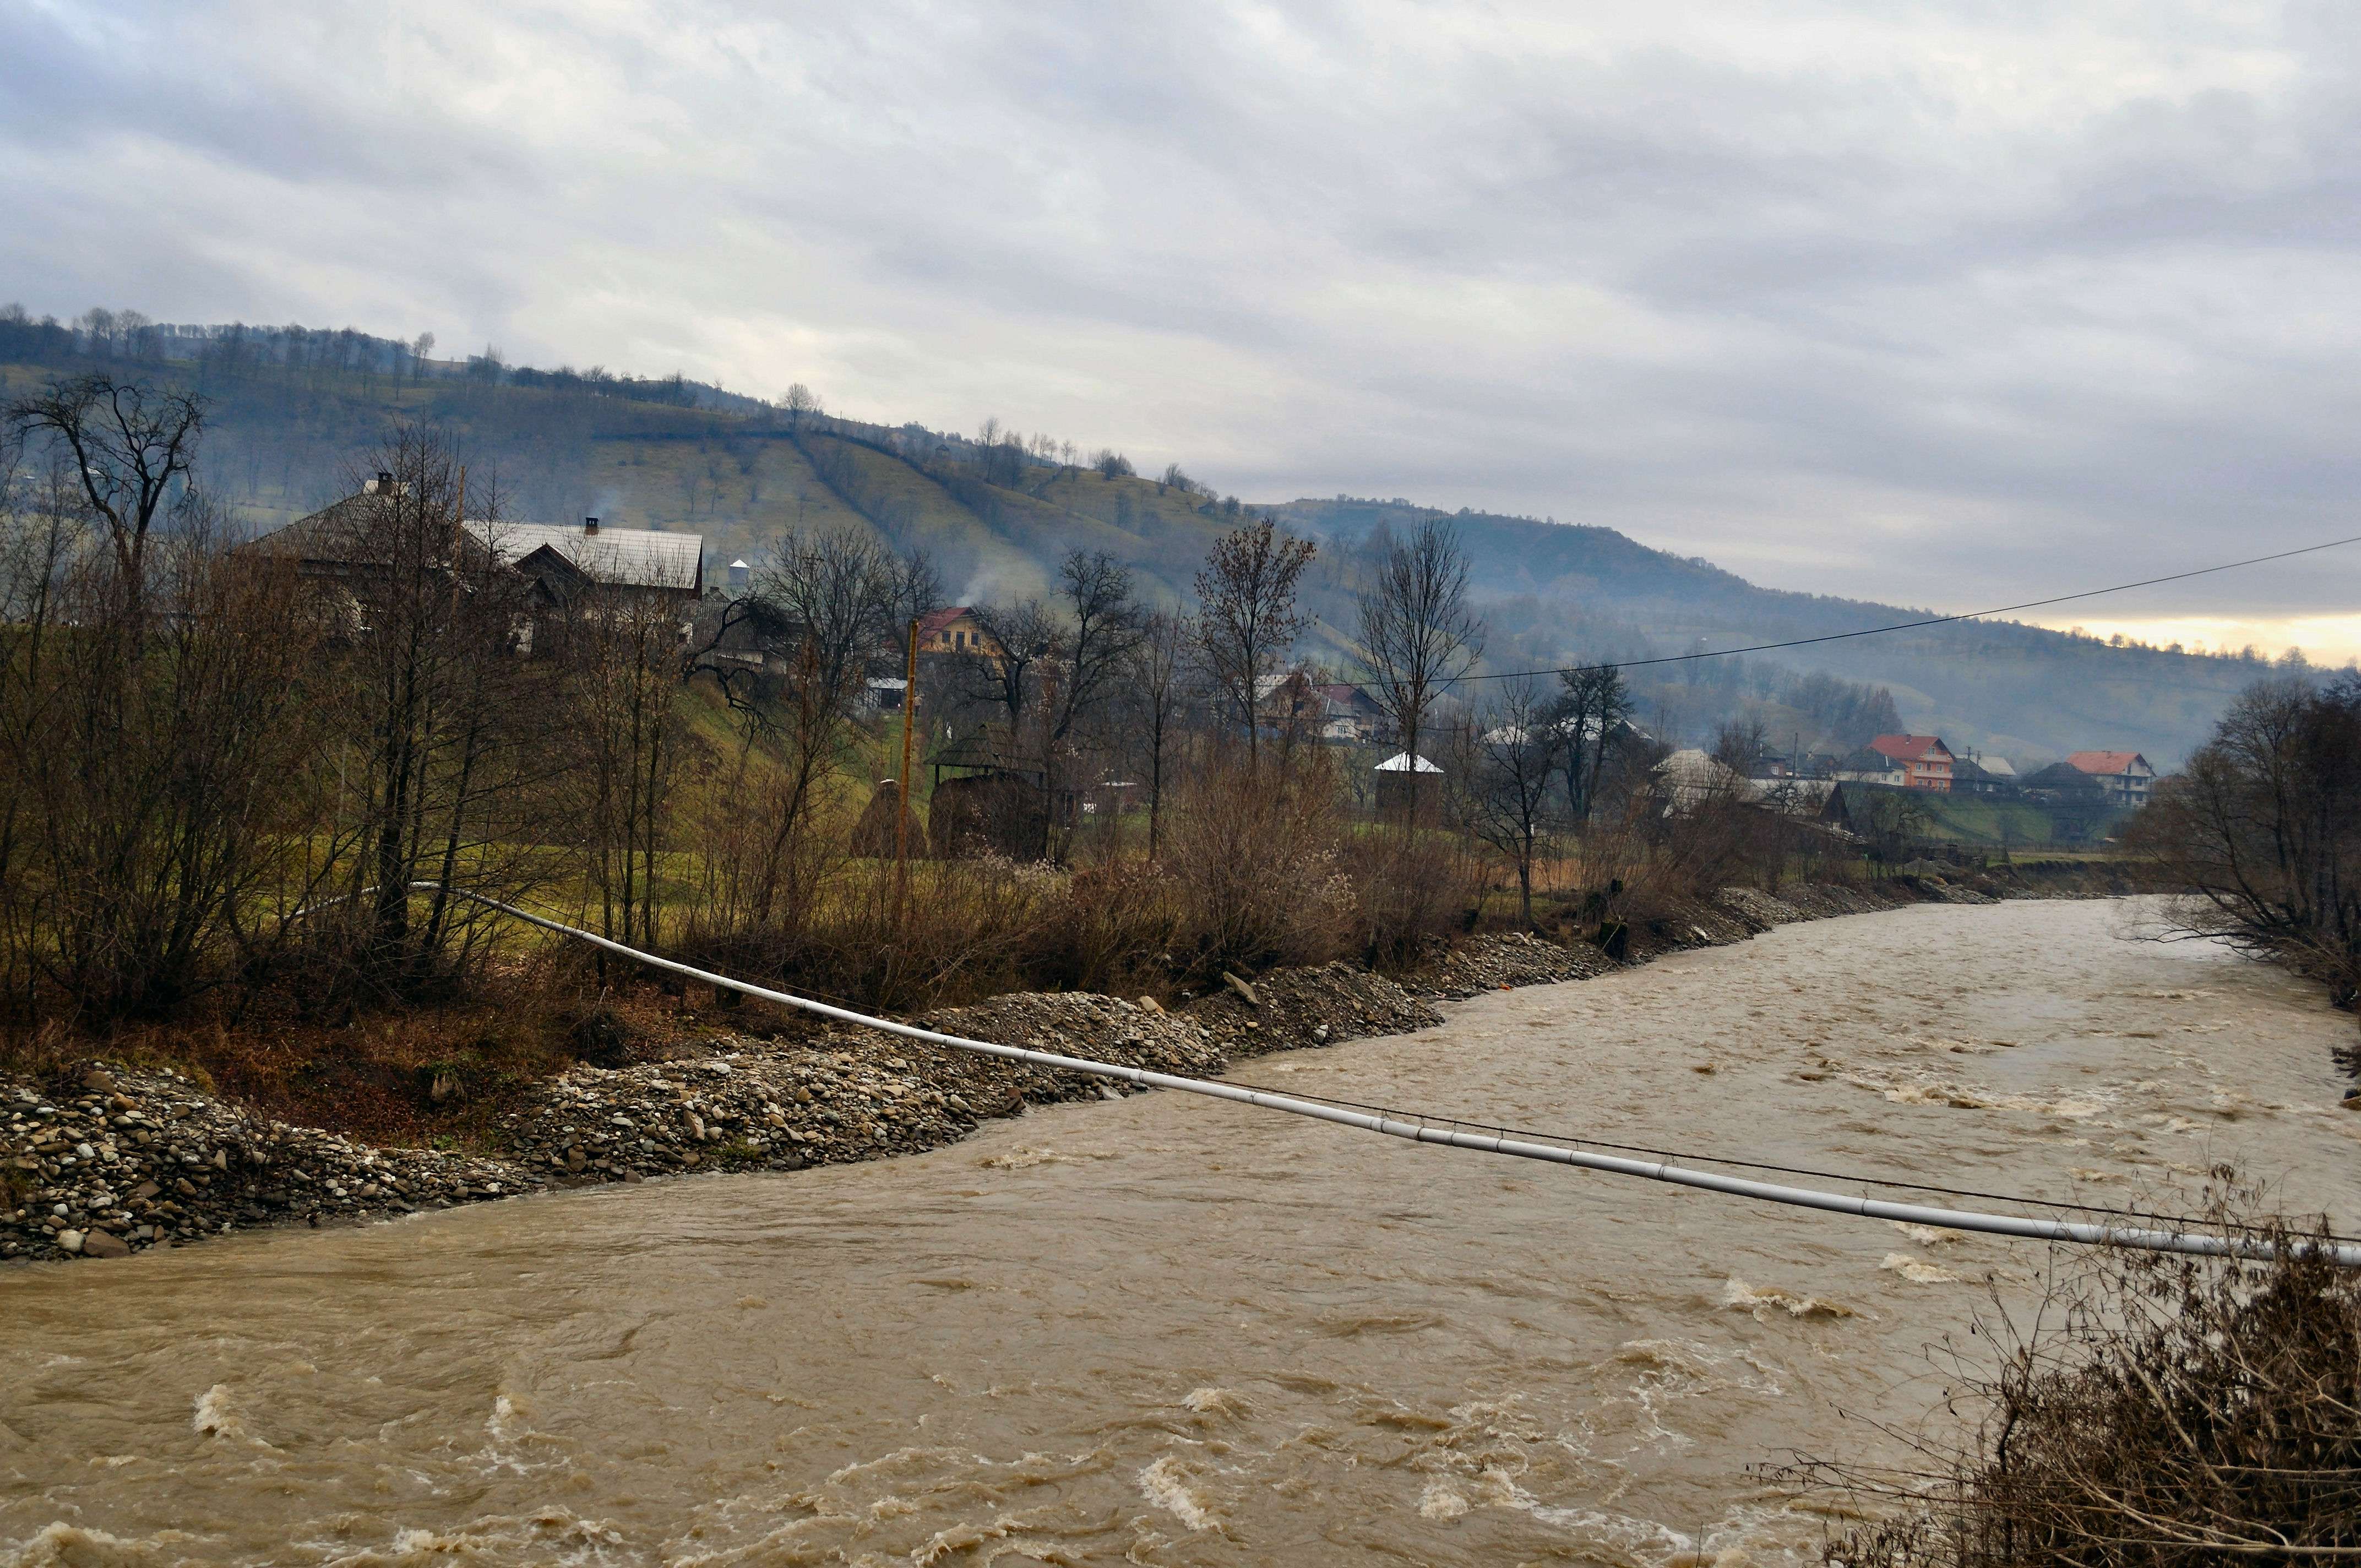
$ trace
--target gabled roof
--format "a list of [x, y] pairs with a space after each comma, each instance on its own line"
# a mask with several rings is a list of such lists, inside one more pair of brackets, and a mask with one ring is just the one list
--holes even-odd
[[[1377, 764], [1373, 771], [1384, 773], [1407, 773], [1412, 772], [1411, 754], [1405, 751], [1395, 755]], [[1415, 772], [1421, 774], [1441, 774], [1444, 771], [1422, 755], [1415, 759]]]
[[2153, 773], [2153, 769], [2140, 753], [2127, 751], [2077, 751], [2065, 760], [2069, 765], [2084, 773], [2094, 775], [2121, 775], [2129, 773], [2136, 764]]
[[694, 592], [702, 587], [702, 535], [646, 530], [608, 529], [593, 534], [577, 526], [468, 521], [467, 531], [509, 565], [521, 566], [544, 550], [592, 581], [609, 586]]
[[2081, 771], [2069, 762], [2058, 762], [2037, 771], [2021, 781], [2022, 787], [2029, 793], [2052, 794], [2090, 802], [2103, 802], [2108, 798], [2105, 789], [2095, 778]]
[[1949, 760], [1950, 753], [1938, 736], [1882, 735], [1869, 742], [1869, 749], [1899, 761], [1927, 761], [1940, 752], [1942, 760]]
[[371, 480], [362, 491], [341, 499], [321, 510], [256, 538], [241, 548], [258, 554], [286, 556], [321, 565], [367, 568], [387, 565], [388, 550], [380, 542], [385, 522], [384, 503], [377, 499], [378, 485]]
[[941, 608], [919, 618], [918, 633], [922, 641], [938, 634], [957, 620], [971, 613], [970, 606]]

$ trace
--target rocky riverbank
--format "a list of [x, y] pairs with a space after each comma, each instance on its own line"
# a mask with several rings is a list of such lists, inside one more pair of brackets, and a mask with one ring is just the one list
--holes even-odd
[[[790, 1169], [914, 1152], [961, 1139], [986, 1118], [1021, 1114], [1027, 1105], [1123, 1094], [1124, 1086], [1083, 1075], [1044, 1070], [854, 1027], [779, 1042], [725, 1035], [668, 1059], [615, 1067], [581, 1063], [533, 1087], [478, 1153], [370, 1146], [328, 1131], [273, 1121], [207, 1094], [181, 1074], [93, 1062], [51, 1080], [0, 1074], [0, 1260], [123, 1256], [255, 1225], [356, 1222], [557, 1188], [718, 1170]], [[1442, 1022], [1432, 1003], [1501, 989], [1587, 978], [1620, 966], [1596, 947], [1516, 935], [1474, 938], [1433, 956], [1405, 984], [1345, 963], [1226, 978], [1219, 990], [1176, 1007], [1077, 993], [1022, 993], [914, 1019], [933, 1031], [1191, 1076], [1215, 1076], [1244, 1057], [1414, 1030]], [[1739, 941], [1777, 925], [1928, 901], [1991, 903], [1994, 894], [1932, 876], [1863, 888], [1807, 886], [1773, 895], [1738, 888], [1634, 927], [1628, 957]]]

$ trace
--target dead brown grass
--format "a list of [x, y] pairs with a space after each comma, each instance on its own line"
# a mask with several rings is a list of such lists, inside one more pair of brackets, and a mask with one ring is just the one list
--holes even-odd
[[[1832, 1465], [1805, 1467], [1807, 1479], [1837, 1482], [1896, 1512], [1829, 1545], [1824, 1560], [1843, 1568], [2026, 1568], [2037, 1563], [2142, 1568], [2264, 1561], [2310, 1562], [2361, 1555], [2361, 1270], [2341, 1267], [2314, 1245], [2319, 1234], [2274, 1220], [2259, 1227], [2281, 1250], [2269, 1263], [2241, 1263], [2136, 1252], [2104, 1253], [2051, 1289], [2029, 1320], [2001, 1313], [1982, 1325], [1991, 1359], [1960, 1366], [1961, 1393], [1946, 1405], [1973, 1434], [1963, 1443], [1919, 1442], [1916, 1466], [1864, 1475]], [[2228, 1201], [2212, 1217], [2223, 1230], [2244, 1229]]]

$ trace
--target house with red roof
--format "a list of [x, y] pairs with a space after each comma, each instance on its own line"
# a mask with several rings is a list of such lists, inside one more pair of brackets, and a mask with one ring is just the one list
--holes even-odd
[[2125, 807], [2136, 807], [2146, 805], [2156, 774], [2154, 769], [2139, 752], [2091, 751], [2075, 752], [2067, 759], [2067, 764], [2099, 784], [2107, 793], [2111, 804]]
[[981, 657], [997, 657], [1001, 648], [976, 619], [971, 607], [952, 607], [936, 610], [920, 619], [918, 626], [918, 652], [922, 655], [970, 654]]
[[1896, 781], [1905, 787], [1947, 793], [1952, 788], [1954, 756], [1938, 736], [1882, 735], [1872, 740], [1864, 750], [1885, 760], [1887, 774], [1900, 774]]

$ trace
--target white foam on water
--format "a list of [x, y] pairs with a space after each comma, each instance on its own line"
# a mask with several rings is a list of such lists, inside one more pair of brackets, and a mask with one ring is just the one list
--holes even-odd
[[1084, 1151], [1071, 1153], [1050, 1149], [1024, 1146], [1005, 1153], [986, 1157], [977, 1162], [983, 1168], [1016, 1169], [1050, 1164], [1081, 1165], [1091, 1161], [1111, 1159], [1114, 1156], [1106, 1151]]
[[234, 1396], [227, 1385], [216, 1383], [196, 1398], [192, 1426], [201, 1435], [246, 1443], [253, 1447], [274, 1453], [280, 1451], [247, 1430], [237, 1410]]
[[1912, 1241], [1923, 1246], [1943, 1245], [1964, 1240], [1968, 1233], [1945, 1227], [1927, 1226], [1905, 1222], [1894, 1221], [1890, 1223]]
[[199, 1539], [180, 1530], [167, 1530], [145, 1538], [128, 1539], [63, 1521], [54, 1521], [17, 1543], [0, 1542], [0, 1568], [144, 1568], [181, 1560], [185, 1554], [174, 1549]]
[[1156, 1460], [1138, 1473], [1137, 1481], [1142, 1495], [1153, 1505], [1171, 1514], [1192, 1531], [1200, 1532], [1218, 1528], [1219, 1519], [1209, 1510], [1202, 1497], [1189, 1486], [1190, 1476], [1170, 1453]]
[[1962, 1276], [1938, 1265], [1901, 1253], [1887, 1254], [1879, 1266], [1882, 1270], [1896, 1273], [1907, 1280], [1922, 1284], [1959, 1282]]
[[580, 1517], [563, 1508], [551, 1507], [522, 1516], [489, 1515], [445, 1528], [397, 1527], [386, 1545], [367, 1547], [326, 1557], [319, 1568], [439, 1568], [456, 1561], [552, 1562], [568, 1568], [593, 1568], [615, 1560], [610, 1549], [622, 1546], [626, 1538], [613, 1522]]
[[1462, 1518], [1471, 1510], [1472, 1504], [1456, 1490], [1444, 1482], [1438, 1480], [1428, 1484], [1421, 1497], [1419, 1510], [1422, 1517], [1433, 1520], [1449, 1521]]
[[1240, 1417], [1252, 1413], [1252, 1403], [1236, 1391], [1212, 1387], [1200, 1387], [1184, 1397], [1182, 1403], [1191, 1409], [1202, 1414], [1215, 1414]]
[[1773, 1312], [1784, 1311], [1792, 1319], [1845, 1319], [1860, 1315], [1854, 1308], [1812, 1296], [1800, 1296], [1775, 1287], [1755, 1288], [1733, 1275], [1725, 1284], [1721, 1301], [1725, 1307], [1747, 1310], [1760, 1321], [1770, 1322]]

